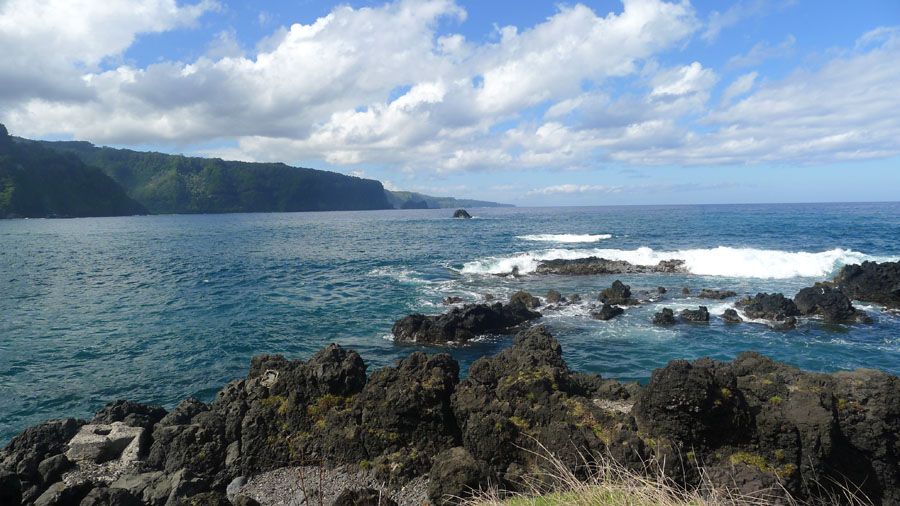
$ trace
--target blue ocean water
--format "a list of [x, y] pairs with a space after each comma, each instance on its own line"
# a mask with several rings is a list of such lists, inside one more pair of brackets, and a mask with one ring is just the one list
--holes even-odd
[[[394, 321], [411, 312], [441, 313], [441, 298], [455, 294], [472, 303], [489, 293], [501, 299], [523, 289], [542, 296], [550, 289], [582, 295], [586, 303], [546, 314], [543, 319], [562, 344], [570, 368], [623, 380], [647, 381], [652, 370], [672, 359], [707, 356], [728, 361], [748, 349], [809, 370], [824, 371], [869, 367], [900, 374], [900, 316], [868, 304], [858, 304], [876, 320], [872, 325], [827, 325], [816, 319], [804, 319], [795, 331], [776, 331], [754, 322], [728, 327], [715, 318], [708, 326], [652, 327], [651, 316], [665, 306], [678, 310], [705, 304], [717, 316], [734, 302], [702, 300], [681, 293], [683, 287], [731, 289], [742, 294], [778, 291], [792, 297], [799, 289], [833, 276], [842, 265], [867, 260], [900, 260], [900, 203], [834, 204], [470, 209], [476, 219], [454, 221], [449, 210], [164, 216], [55, 220], [0, 220], [0, 446], [26, 427], [55, 416], [88, 417], [105, 403], [122, 398], [170, 407], [190, 395], [209, 401], [226, 382], [245, 375], [252, 355], [273, 352], [303, 360], [332, 341], [359, 351], [371, 370], [390, 364], [419, 348], [392, 343], [389, 332]], [[517, 267], [526, 275], [540, 259], [585, 257], [595, 255], [648, 264], [671, 258], [685, 259], [692, 274], [575, 277], [527, 275], [521, 279], [494, 276]], [[665, 301], [628, 309], [625, 315], [607, 323], [591, 319], [588, 304], [617, 278], [630, 285], [633, 292], [669, 288]], [[429, 353], [449, 351], [465, 368], [481, 355], [495, 353], [510, 343], [509, 336], [493, 336], [465, 347], [424, 349]]]

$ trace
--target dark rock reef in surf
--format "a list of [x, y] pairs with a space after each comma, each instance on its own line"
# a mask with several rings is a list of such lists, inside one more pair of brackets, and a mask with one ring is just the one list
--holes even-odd
[[538, 274], [585, 275], [612, 274], [670, 273], [687, 273], [684, 260], [667, 260], [661, 261], [656, 265], [637, 265], [621, 260], [610, 260], [597, 257], [586, 257], [588, 258], [547, 260], [539, 263], [535, 271]]
[[[541, 317], [540, 313], [531, 310], [520, 300], [513, 300], [506, 304], [499, 303], [487, 304], [470, 304], [454, 308], [448, 312], [437, 316], [428, 316], [421, 314], [411, 314], [395, 322], [392, 329], [395, 341], [401, 343], [433, 344], [444, 345], [451, 343], [463, 344], [483, 334], [494, 334], [511, 333], [519, 326], [527, 322]], [[522, 292], [530, 298], [536, 299]]]
[[900, 309], [900, 261], [879, 263], [866, 261], [862, 263], [844, 266], [835, 279], [833, 284], [844, 294], [852, 299], [880, 304], [891, 309]]
[[[396, 488], [426, 473], [431, 478], [427, 489], [434, 504], [492, 483], [516, 491], [523, 476], [540, 470], [534, 453], [539, 443], [580, 474], [594, 457], [610, 457], [638, 472], [664, 472], [682, 487], [698, 486], [705, 475], [715, 484], [746, 493], [769, 489], [774, 501], [786, 492], [803, 501], [823, 496], [843, 485], [866, 494], [874, 504], [900, 505], [900, 380], [897, 376], [866, 369], [828, 374], [806, 372], [747, 351], [729, 363], [704, 358], [691, 362], [676, 360], [655, 371], [646, 387], [568, 370], [560, 345], [542, 325], [519, 333], [510, 348], [473, 362], [465, 379], [460, 380], [458, 363], [447, 354], [427, 355], [419, 351], [366, 377], [367, 366], [356, 352], [331, 344], [305, 362], [267, 354], [253, 358], [247, 378], [230, 382], [209, 404], [188, 398], [167, 414], [162, 408], [121, 401], [104, 407], [90, 423], [75, 419], [52, 420], [25, 430], [0, 452], [0, 499], [5, 504], [97, 504], [167, 506], [189, 498], [195, 504], [229, 504], [224, 492], [234, 480], [309, 459], [321, 459], [325, 466], [365, 466]], [[75, 438], [87, 436], [110, 448], [103, 461], [81, 460], [71, 454]], [[133, 454], [103, 438], [110, 426], [130, 428]], [[233, 504], [254, 504], [231, 486]]]

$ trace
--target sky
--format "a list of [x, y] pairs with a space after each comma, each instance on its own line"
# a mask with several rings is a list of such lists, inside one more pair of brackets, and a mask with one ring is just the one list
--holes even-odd
[[587, 1], [580, 3], [444, 0], [351, 1], [107, 0], [0, 0], [0, 120], [12, 134], [33, 139], [84, 140], [100, 145], [250, 161], [274, 161], [377, 179], [388, 188], [530, 206], [868, 201], [900, 201], [900, 2], [894, 0]]

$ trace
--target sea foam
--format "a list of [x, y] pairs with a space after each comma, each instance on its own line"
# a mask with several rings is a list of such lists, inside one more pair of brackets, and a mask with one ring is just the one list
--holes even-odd
[[521, 274], [533, 272], [542, 261], [557, 259], [576, 259], [594, 256], [611, 260], [623, 260], [636, 265], [654, 265], [663, 260], [679, 259], [685, 261], [685, 267], [691, 274], [745, 278], [782, 279], [798, 277], [823, 278], [834, 274], [844, 265], [872, 261], [895, 261], [895, 258], [877, 257], [854, 251], [840, 248], [819, 252], [769, 250], [750, 248], [736, 248], [720, 246], [716, 248], [667, 251], [659, 251], [646, 247], [630, 250], [606, 249], [555, 249], [526, 252], [506, 257], [492, 257], [465, 263], [460, 272], [467, 274], [502, 274], [511, 272], [515, 266]]
[[518, 239], [534, 241], [565, 243], [589, 243], [612, 238], [612, 234], [535, 234], [529, 235], [517, 236]]

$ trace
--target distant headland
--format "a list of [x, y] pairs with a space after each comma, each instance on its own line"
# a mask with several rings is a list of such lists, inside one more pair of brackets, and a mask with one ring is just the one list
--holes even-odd
[[465, 206], [474, 207], [497, 207], [506, 205], [492, 202], [429, 196], [418, 193], [386, 190], [379, 181], [308, 168], [292, 167], [282, 163], [256, 163], [99, 147], [84, 141], [38, 141], [10, 136], [4, 126], [0, 124], [0, 218], [116, 216], [143, 214], [185, 214], [450, 208]]

